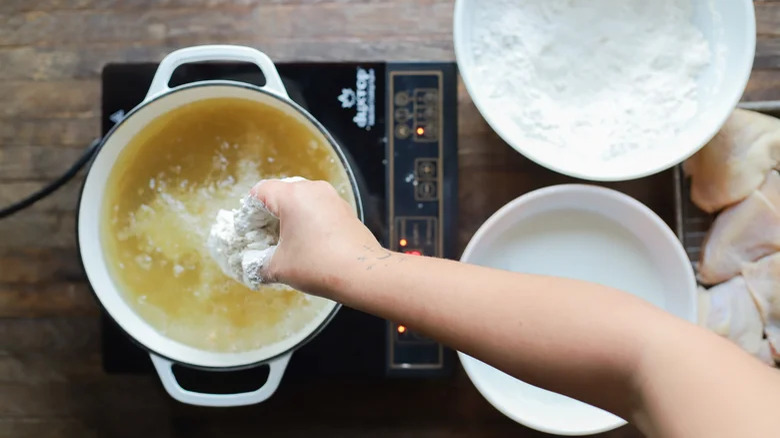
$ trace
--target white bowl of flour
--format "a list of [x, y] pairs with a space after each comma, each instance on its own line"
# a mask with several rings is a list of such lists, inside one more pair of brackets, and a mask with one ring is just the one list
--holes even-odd
[[560, 173], [587, 180], [608, 181], [628, 180], [654, 174], [682, 162], [704, 145], [716, 134], [743, 94], [755, 54], [755, 18], [752, 0], [458, 0], [455, 7], [454, 38], [457, 60], [465, 85], [481, 114], [504, 141], [531, 160]]

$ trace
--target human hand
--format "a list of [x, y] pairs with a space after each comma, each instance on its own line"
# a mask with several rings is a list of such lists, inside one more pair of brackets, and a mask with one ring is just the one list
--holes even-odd
[[372, 250], [382, 248], [373, 235], [358, 218], [354, 208], [341, 198], [330, 183], [323, 181], [296, 180], [292, 181], [266, 180], [255, 185], [250, 193], [265, 205], [270, 212], [280, 220], [280, 236], [279, 243], [270, 261], [263, 269], [262, 275], [267, 281], [284, 283], [302, 291], [318, 295], [327, 295], [327, 291], [333, 288], [338, 280], [337, 274], [345, 260], [366, 249]]

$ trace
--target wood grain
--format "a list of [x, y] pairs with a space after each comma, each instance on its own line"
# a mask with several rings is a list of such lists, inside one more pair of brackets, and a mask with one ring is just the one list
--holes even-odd
[[[28, 248], [75, 249], [75, 211], [72, 209], [66, 212], [41, 212], [33, 210], [25, 211], [0, 221], [0, 235], [3, 239], [3, 248], [20, 249]], [[20, 198], [28, 193], [19, 193]], [[72, 252], [72, 256], [77, 256], [76, 252]], [[0, 267], [3, 271], [6, 267]]]
[[32, 352], [53, 353], [64, 351], [83, 353], [92, 353], [99, 350], [100, 337], [98, 320], [94, 317], [67, 317], [58, 315], [54, 317], [20, 318], [15, 317], [5, 318], [0, 318], [0, 351], [15, 353], [28, 353]]
[[[108, 376], [101, 369], [98, 309], [80, 267], [75, 236], [75, 213], [80, 180], [30, 209], [0, 222], [0, 437], [212, 437], [302, 436], [459, 438], [464, 437], [547, 436], [521, 427], [497, 412], [479, 394], [461, 370], [447, 382], [392, 382], [365, 387], [356, 383], [336, 386], [326, 381], [306, 387], [285, 383], [269, 403], [246, 408], [213, 410], [181, 405], [169, 399], [154, 376]], [[0, 4], [0, 205], [5, 205], [37, 189], [67, 169], [100, 130], [100, 71], [108, 62], [157, 61], [176, 47], [208, 43], [231, 43], [257, 46], [279, 61], [354, 60], [453, 60], [452, 0], [3, 0]], [[458, 247], [462, 249], [482, 222], [501, 206], [529, 188], [563, 180], [554, 174], [544, 181], [533, 179], [535, 166], [506, 145], [486, 124], [460, 83], [458, 95], [460, 182]], [[758, 40], [755, 68], [744, 96], [745, 100], [780, 99], [780, 2], [756, 1]], [[633, 428], [626, 427], [601, 436], [617, 438], [640, 436]], [[640, 196], [653, 196], [647, 186], [628, 186]]]
[[[38, 248], [30, 248], [12, 249], [6, 248], [0, 249], [0, 284], [16, 283], [11, 290], [21, 287], [34, 287], [43, 283], [43, 279], [48, 284], [66, 284], [74, 282], [84, 282], [83, 274], [79, 258], [74, 256], [73, 249], [69, 247], [64, 249]], [[34, 259], [37, 263], [29, 263]]]
[[18, 317], [33, 318], [59, 316], [70, 316], [93, 317], [99, 314], [97, 303], [87, 284], [80, 277], [78, 282], [70, 283], [58, 278], [63, 275], [48, 275], [50, 281], [46, 283], [26, 284], [13, 284], [5, 283], [0, 288], [0, 317]]
[[[93, 139], [99, 136], [100, 130], [99, 116], [97, 113], [89, 117], [65, 119], [43, 118], [27, 118], [12, 116], [5, 118], [0, 118], [0, 142], [4, 149], [16, 146], [28, 147], [32, 146], [47, 147], [54, 147], [61, 150], [69, 147], [81, 150]], [[69, 162], [64, 161], [59, 164], [63, 169]], [[70, 153], [63, 150], [62, 153]]]
[[[48, 145], [39, 146], [29, 145], [7, 146], [0, 150], [0, 173], [5, 181], [20, 183], [41, 180], [47, 182], [61, 175], [66, 168], [68, 164], [76, 162], [84, 153], [83, 148], [65, 148]], [[19, 193], [34, 187], [20, 186], [7, 189], [7, 194], [0, 194], [0, 197], [9, 196], [13, 192]], [[11, 199], [1, 199], [0, 205], [6, 205]], [[75, 189], [79, 185], [74, 185]]]
[[105, 379], [101, 372], [101, 358], [99, 352], [82, 353], [71, 351], [47, 352], [6, 352], [0, 353], [0, 383], [7, 384], [39, 385], [53, 383], [75, 383], [96, 382]]

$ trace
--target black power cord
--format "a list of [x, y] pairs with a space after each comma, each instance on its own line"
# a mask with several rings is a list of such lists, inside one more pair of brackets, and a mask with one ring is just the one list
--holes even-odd
[[78, 173], [93, 157], [103, 140], [99, 138], [92, 141], [82, 155], [64, 174], [41, 189], [35, 192], [27, 197], [0, 209], [0, 220], [20, 211], [30, 206], [54, 192], [69, 181], [78, 174]]

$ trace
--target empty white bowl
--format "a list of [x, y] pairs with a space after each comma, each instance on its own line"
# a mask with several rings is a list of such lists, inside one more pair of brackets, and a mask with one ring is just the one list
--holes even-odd
[[[485, 82], [476, 67], [472, 50], [472, 37], [476, 32], [474, 25], [479, 8], [485, 8], [486, 0], [456, 0], [454, 16], [454, 45], [458, 66], [467, 90], [479, 111], [496, 133], [508, 144], [526, 157], [547, 168], [573, 177], [596, 181], [613, 181], [635, 179], [662, 171], [682, 162], [704, 146], [720, 129], [742, 96], [752, 68], [756, 41], [755, 13], [752, 0], [693, 0], [694, 14], [692, 21], [701, 31], [715, 53], [712, 62], [698, 77], [697, 90], [699, 110], [681, 133], [669, 137], [662, 148], [640, 148], [605, 162], [598, 159], [586, 159], [567, 152], [556, 145], [527, 136], [521, 127], [515, 123], [511, 111], [505, 107], [494, 104], [480, 92], [480, 83]], [[518, 26], [518, 34], [521, 39], [524, 30]], [[577, 60], [587, 64], [587, 59]]]
[[[614, 190], [587, 185], [559, 185], [538, 190], [519, 197], [502, 208], [486, 221], [470, 241], [461, 258], [463, 262], [518, 272], [573, 278], [599, 283], [634, 294], [683, 319], [696, 322], [696, 284], [692, 266], [680, 242], [670, 228], [649, 208], [632, 198]], [[624, 420], [610, 413], [570, 398], [529, 385], [463, 353], [458, 354], [469, 377], [481, 394], [497, 409], [517, 422], [544, 432], [565, 435], [586, 435], [610, 430], [625, 424]], [[606, 317], [610, 310], [604, 309]]]

